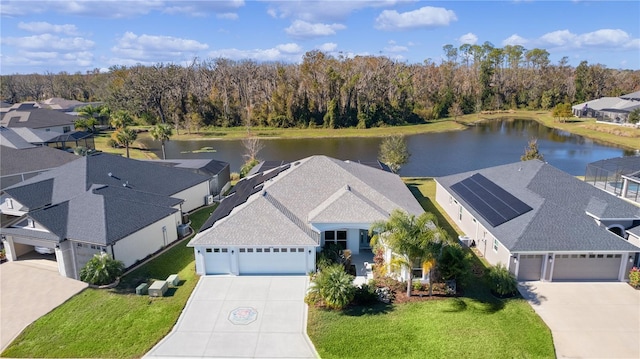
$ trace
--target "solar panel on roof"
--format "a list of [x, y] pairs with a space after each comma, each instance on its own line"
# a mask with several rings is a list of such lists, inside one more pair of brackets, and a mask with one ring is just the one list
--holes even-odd
[[532, 208], [496, 184], [480, 174], [474, 174], [474, 175], [452, 185], [451, 189], [456, 193], [488, 222], [494, 227], [511, 220], [533, 209]]

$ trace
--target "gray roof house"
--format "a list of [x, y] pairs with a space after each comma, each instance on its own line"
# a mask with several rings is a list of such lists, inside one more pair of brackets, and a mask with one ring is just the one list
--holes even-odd
[[38, 129], [46, 131], [56, 132], [60, 134], [72, 131], [74, 128], [74, 123], [77, 117], [60, 111], [48, 109], [40, 108], [34, 103], [23, 103], [10, 107], [7, 112], [4, 108], [0, 113], [0, 125], [9, 128], [20, 128], [24, 127], [34, 129]]
[[465, 233], [464, 242], [476, 246], [481, 255], [491, 264], [503, 263], [520, 280], [545, 280], [549, 281], [570, 280], [626, 280], [629, 270], [638, 260], [640, 249], [640, 239], [634, 235], [640, 225], [640, 208], [622, 199], [615, 197], [549, 165], [537, 160], [530, 160], [437, 178], [436, 201]]
[[632, 93], [616, 97], [605, 97], [585, 102], [572, 106], [572, 110], [575, 116], [580, 117], [593, 117], [607, 122], [624, 123], [626, 122], [630, 112], [640, 108], [640, 90]]
[[230, 167], [229, 163], [212, 159], [172, 159], [170, 160], [147, 160], [150, 162], [170, 167], [181, 168], [210, 177], [210, 191], [212, 195], [220, 195], [230, 188]]
[[369, 249], [368, 229], [374, 221], [386, 219], [395, 208], [416, 215], [423, 213], [423, 209], [400, 178], [395, 174], [354, 162], [339, 160], [324, 156], [312, 156], [289, 164], [281, 165], [245, 178], [238, 183], [216, 209], [188, 246], [193, 247], [196, 259], [196, 269], [199, 274], [304, 274], [315, 270], [316, 253], [327, 243], [333, 243], [343, 249], [350, 249], [353, 255], [358, 255], [362, 249]]
[[183, 227], [183, 214], [204, 205], [209, 194], [209, 177], [186, 170], [162, 166], [103, 153], [80, 158], [17, 184], [3, 189], [0, 206], [3, 222], [1, 232], [5, 249], [10, 260], [19, 260], [21, 256], [32, 251], [37, 247], [50, 248], [55, 255], [60, 273], [66, 277], [78, 278], [79, 270], [94, 254], [105, 251], [129, 267], [179, 238], [179, 228]]

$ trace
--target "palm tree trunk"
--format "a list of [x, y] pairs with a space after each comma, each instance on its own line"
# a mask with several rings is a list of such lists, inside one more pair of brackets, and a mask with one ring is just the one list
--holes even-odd
[[432, 268], [430, 268], [429, 271], [429, 295], [431, 298], [432, 294]]
[[412, 274], [410, 271], [409, 273], [409, 277], [407, 283], [407, 297], [411, 297], [412, 278]]
[[128, 159], [130, 157], [129, 148], [129, 144], [127, 143], [125, 147], [126, 147], [126, 155]]
[[162, 141], [161, 145], [163, 157], [163, 160], [166, 160], [166, 156], [165, 147], [164, 141]]

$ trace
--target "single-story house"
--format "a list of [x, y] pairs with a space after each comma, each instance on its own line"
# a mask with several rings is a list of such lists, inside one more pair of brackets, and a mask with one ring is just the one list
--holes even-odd
[[203, 206], [210, 197], [209, 186], [210, 177], [179, 168], [173, 168], [103, 153], [82, 157], [2, 190], [0, 209], [3, 224], [0, 232], [8, 260], [19, 260], [20, 256], [40, 247], [53, 249], [60, 273], [67, 277], [78, 278], [79, 271], [93, 255], [102, 251], [106, 252], [129, 267], [187, 233], [184, 214]]
[[49, 132], [56, 132], [60, 134], [66, 133], [73, 130], [75, 121], [78, 117], [60, 111], [41, 108], [35, 103], [22, 103], [13, 106], [6, 111], [5, 109], [1, 112], [0, 125], [9, 128], [20, 128], [24, 127], [33, 129], [37, 129]]
[[573, 114], [578, 117], [588, 117], [595, 118], [600, 120], [619, 123], [623, 123], [627, 122], [629, 113], [640, 107], [640, 91], [635, 92], [617, 97], [605, 97], [585, 102], [572, 106]]
[[333, 243], [356, 254], [370, 246], [368, 231], [372, 223], [379, 220], [386, 220], [394, 209], [400, 209], [410, 214], [419, 215], [424, 211], [398, 175], [355, 162], [339, 160], [319, 155], [309, 157], [255, 174], [239, 181], [230, 194], [223, 200], [188, 246], [193, 247], [196, 260], [196, 270], [198, 274], [304, 274], [315, 270], [316, 253], [327, 243]]
[[210, 177], [210, 193], [214, 196], [219, 196], [229, 189], [231, 185], [230, 178], [230, 164], [226, 162], [212, 159], [172, 159], [168, 160], [149, 160], [150, 162], [170, 167], [181, 168], [189, 170], [199, 174], [205, 175]]
[[479, 252], [491, 265], [504, 264], [520, 280], [568, 281], [585, 280], [601, 280], [622, 281], [628, 278], [629, 269], [637, 263], [640, 250], [640, 239], [637, 235], [640, 224], [640, 208], [626, 201], [611, 195], [539, 160], [530, 160], [437, 178], [436, 200], [466, 235], [465, 241], [476, 246]]

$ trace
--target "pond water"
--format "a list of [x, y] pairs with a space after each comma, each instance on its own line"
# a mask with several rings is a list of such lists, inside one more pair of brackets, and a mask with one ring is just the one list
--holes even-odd
[[[411, 155], [409, 161], [400, 171], [401, 176], [441, 176], [519, 161], [530, 138], [537, 137], [539, 149], [548, 163], [572, 175], [584, 175], [587, 164], [602, 159], [634, 155], [635, 151], [605, 145], [567, 132], [546, 127], [535, 121], [519, 119], [505, 119], [480, 123], [463, 131], [422, 134], [407, 136], [408, 149]], [[264, 147], [259, 154], [259, 159], [292, 161], [316, 154], [322, 154], [340, 159], [371, 161], [377, 158], [381, 138], [323, 138], [319, 139], [263, 139]], [[238, 172], [243, 162], [244, 149], [240, 140], [195, 140], [193, 141], [170, 141], [166, 143], [167, 158], [212, 158], [230, 163], [232, 172]], [[143, 143], [161, 158], [160, 143], [148, 140]], [[393, 127], [388, 131], [393, 134]]]

